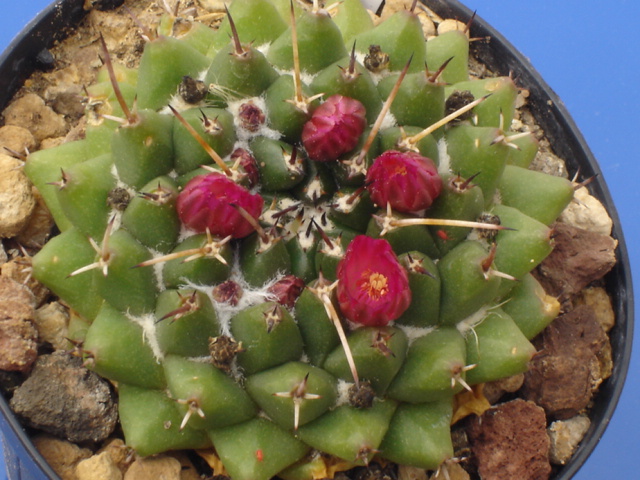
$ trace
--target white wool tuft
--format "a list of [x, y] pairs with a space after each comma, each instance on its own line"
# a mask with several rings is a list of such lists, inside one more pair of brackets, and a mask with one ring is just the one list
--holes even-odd
[[134, 316], [127, 311], [126, 315], [129, 319], [139, 325], [143, 331], [143, 339], [151, 348], [155, 358], [160, 363], [164, 357], [157, 338], [156, 325], [156, 318], [154, 314], [146, 314], [138, 316]]

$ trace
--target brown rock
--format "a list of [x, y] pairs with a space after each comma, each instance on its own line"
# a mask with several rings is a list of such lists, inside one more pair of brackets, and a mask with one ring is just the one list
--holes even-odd
[[123, 474], [124, 474], [134, 459], [134, 453], [132, 449], [126, 445], [121, 438], [113, 438], [106, 443], [102, 449], [97, 452], [98, 453], [107, 452], [113, 461], [118, 467]]
[[524, 374], [521, 373], [516, 375], [495, 381], [486, 383], [483, 388], [483, 394], [490, 404], [496, 404], [504, 394], [515, 392], [520, 389], [524, 381]]
[[611, 237], [585, 230], [562, 223], [556, 223], [553, 227], [555, 248], [537, 269], [537, 276], [548, 294], [558, 297], [562, 303], [578, 293], [592, 282], [601, 278], [612, 269], [616, 262], [615, 253], [617, 241]]
[[68, 328], [69, 317], [68, 312], [59, 302], [51, 302], [37, 309], [35, 315], [35, 323], [38, 331], [40, 342], [47, 342], [53, 346], [55, 350], [63, 350], [68, 348], [69, 343], [67, 339], [68, 335]]
[[[85, 106], [83, 103], [83, 93], [79, 85], [64, 86], [54, 91], [50, 98], [48, 99], [54, 111], [59, 114], [75, 119], [79, 119], [84, 114]], [[52, 92], [52, 88], [46, 93], [51, 94]]]
[[31, 184], [23, 172], [20, 161], [7, 155], [0, 153], [0, 237], [5, 238], [14, 237], [25, 227], [36, 204], [32, 191]]
[[40, 194], [34, 187], [32, 191], [36, 204], [33, 211], [26, 224], [16, 237], [17, 242], [26, 248], [41, 248], [51, 235], [51, 231], [55, 223], [51, 214]]
[[27, 320], [33, 320], [34, 316], [35, 298], [32, 292], [20, 283], [6, 276], [0, 276], [0, 318], [11, 318]]
[[117, 423], [117, 406], [108, 383], [97, 375], [82, 366], [82, 361], [63, 352], [54, 352], [53, 354], [40, 356], [37, 360], [30, 376], [15, 392], [10, 402], [11, 407], [28, 425], [52, 434], [78, 443], [103, 441], [112, 433]]
[[34, 296], [36, 306], [40, 306], [47, 298], [51, 294], [49, 290], [32, 276], [32, 272], [31, 257], [17, 256], [5, 263], [0, 268], [0, 273], [3, 277], [7, 277], [26, 287]]
[[41, 142], [45, 138], [60, 136], [66, 133], [67, 126], [63, 118], [57, 114], [49, 107], [45, 104], [44, 100], [34, 93], [28, 93], [10, 104], [4, 112], [5, 124], [17, 126], [28, 129], [33, 135], [37, 142]]
[[472, 420], [468, 430], [473, 452], [477, 458], [479, 476], [484, 480], [547, 480], [551, 472], [548, 454], [549, 450], [549, 439], [546, 432], [546, 418], [543, 410], [532, 402], [516, 399], [486, 411], [483, 415]]
[[0, 370], [11, 371], [27, 372], [35, 361], [37, 357], [37, 331], [32, 323], [28, 321], [16, 319], [0, 319]]
[[34, 151], [36, 147], [36, 143], [35, 139], [29, 130], [23, 127], [12, 125], [6, 125], [0, 128], [0, 146], [22, 155], [28, 152]]
[[608, 332], [615, 324], [615, 315], [612, 304], [611, 299], [604, 288], [600, 287], [590, 287], [583, 290], [580, 295], [576, 298], [575, 303], [577, 305], [588, 305], [594, 312], [598, 321], [602, 326], [604, 330]]
[[122, 473], [107, 452], [105, 452], [93, 456], [78, 463], [76, 470], [76, 475], [78, 480], [122, 480], [123, 476]]
[[81, 448], [70, 442], [45, 434], [40, 434], [32, 438], [34, 445], [54, 471], [60, 476], [62, 480], [78, 480], [75, 472], [77, 464], [82, 460], [91, 457], [91, 451], [85, 448]]
[[153, 457], [139, 458], [131, 465], [124, 476], [124, 480], [156, 480], [160, 478], [164, 480], [181, 480], [180, 471], [181, 473], [181, 464], [177, 459], [167, 456], [162, 455]]
[[171, 452], [170, 456], [174, 458], [180, 462], [181, 468], [180, 476], [181, 480], [201, 480], [201, 477], [192, 461], [189, 458], [187, 454], [182, 451]]
[[564, 419], [572, 417], [587, 407], [596, 389], [602, 381], [602, 377], [598, 355], [607, 346], [608, 341], [603, 329], [597, 321], [593, 312], [588, 306], [578, 306], [574, 310], [555, 319], [542, 334], [539, 354], [532, 359], [529, 370], [525, 375], [525, 381], [522, 391], [523, 397], [542, 406], [549, 416], [558, 419]]
[[35, 308], [35, 301], [32, 293], [20, 284], [9, 278], [0, 276], [0, 370], [26, 372], [30, 369], [37, 356], [37, 345], [38, 335], [34, 324]]

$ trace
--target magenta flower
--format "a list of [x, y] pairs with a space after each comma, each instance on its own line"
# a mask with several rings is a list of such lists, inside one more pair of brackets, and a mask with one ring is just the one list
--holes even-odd
[[211, 234], [222, 237], [226, 237], [230, 235], [234, 238], [243, 238], [254, 232], [254, 227], [240, 212], [238, 206], [256, 220], [262, 212], [264, 201], [260, 195], [251, 193], [246, 189], [222, 174], [216, 173], [211, 173], [195, 177], [189, 181], [179, 195], [177, 201], [177, 212], [182, 223], [187, 227], [199, 233], [203, 233], [208, 229]]
[[352, 240], [337, 268], [338, 285], [337, 290], [337, 297], [340, 308], [345, 317], [353, 322], [367, 326], [383, 326], [396, 319], [408, 308], [411, 302], [411, 292], [408, 281], [408, 274], [398, 261], [389, 243], [383, 239], [376, 239], [360, 234]]
[[366, 125], [365, 107], [357, 100], [339, 95], [332, 95], [313, 112], [310, 119], [305, 123], [301, 136], [303, 144], [310, 158], [317, 161], [328, 161], [335, 160], [341, 155], [354, 149]]
[[439, 195], [442, 187], [442, 181], [432, 160], [417, 153], [389, 150], [376, 158], [372, 166], [368, 169], [365, 183], [372, 199], [379, 206], [384, 209], [389, 202], [394, 210], [407, 213], [415, 213], [428, 208]]

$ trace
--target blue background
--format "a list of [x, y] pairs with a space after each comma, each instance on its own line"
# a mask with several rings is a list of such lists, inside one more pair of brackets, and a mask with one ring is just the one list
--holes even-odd
[[[527, 57], [564, 102], [597, 158], [618, 210], [629, 250], [634, 277], [640, 289], [640, 223], [636, 216], [640, 200], [640, 170], [639, 137], [640, 93], [637, 88], [640, 72], [640, 3], [636, 0], [611, 0], [607, 2], [576, 0], [542, 0], [525, 2], [510, 0], [464, 0], [467, 6], [499, 31]], [[600, 443], [583, 468], [574, 478], [578, 480], [639, 478], [638, 467], [640, 420], [640, 354], [638, 344], [640, 328], [636, 328], [634, 351], [626, 385], [617, 410]], [[49, 4], [50, 0], [1, 0], [2, 12], [0, 19], [0, 50], [4, 50], [11, 40], [36, 13]], [[0, 454], [0, 480], [5, 480], [3, 459]]]

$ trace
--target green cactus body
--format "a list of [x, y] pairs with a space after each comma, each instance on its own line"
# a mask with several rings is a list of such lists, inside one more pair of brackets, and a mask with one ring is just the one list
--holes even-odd
[[150, 110], [145, 110], [138, 113], [133, 123], [122, 126], [115, 131], [112, 138], [111, 147], [114, 162], [120, 179], [126, 184], [134, 188], [140, 188], [156, 177], [167, 174], [173, 169], [173, 145], [171, 138], [173, 123], [173, 118]]
[[451, 60], [443, 72], [440, 78], [442, 82], [452, 84], [469, 80], [468, 60], [469, 58], [469, 40], [467, 36], [463, 31], [453, 30], [434, 37], [427, 42], [426, 55], [426, 60], [427, 64], [431, 70], [438, 68], [451, 58]]
[[25, 173], [40, 192], [59, 229], [64, 232], [74, 224], [68, 219], [61, 206], [58, 197], [62, 172], [73, 165], [83, 162], [91, 158], [88, 140], [66, 143], [54, 149], [40, 150], [29, 155], [29, 160], [25, 166]]
[[463, 337], [455, 328], [447, 327], [441, 327], [413, 341], [407, 355], [407, 359], [401, 370], [395, 378], [388, 394], [393, 398], [411, 403], [418, 403], [435, 401], [450, 398], [462, 388], [461, 384], [455, 382], [456, 378], [460, 378], [466, 359], [466, 345]]
[[397, 405], [395, 401], [388, 399], [384, 401], [375, 401], [371, 407], [361, 409], [345, 405], [336, 408], [315, 421], [300, 428], [297, 432], [302, 441], [322, 451], [329, 453], [347, 461], [362, 465], [369, 463], [374, 453], [378, 448], [385, 434]]
[[[379, 395], [383, 395], [389, 384], [395, 376], [404, 361], [408, 344], [406, 336], [402, 331], [396, 328], [388, 327], [383, 328], [363, 327], [354, 332], [349, 338], [350, 346], [359, 375], [370, 382], [372, 387]], [[322, 367], [342, 380], [352, 381], [352, 376], [348, 366], [343, 347], [338, 347], [329, 354]]]
[[[444, 116], [445, 102], [445, 94], [444, 85], [431, 80], [427, 71], [420, 71], [408, 74], [402, 83], [395, 101], [392, 106], [391, 111], [401, 125], [410, 125], [425, 128], [433, 124]], [[382, 79], [378, 85], [382, 97], [387, 98], [398, 78], [394, 75]]]
[[520, 281], [511, 291], [506, 302], [502, 306], [502, 310], [510, 316], [518, 326], [527, 339], [531, 340], [538, 334], [558, 315], [560, 308], [560, 303], [556, 298], [546, 294], [543, 288], [533, 275], [529, 273], [523, 276]]
[[496, 77], [473, 81], [469, 80], [457, 83], [449, 87], [448, 96], [455, 91], [463, 92], [468, 91], [476, 98], [478, 98], [490, 95], [485, 101], [474, 109], [474, 113], [477, 119], [475, 122], [477, 126], [490, 126], [500, 128], [511, 125], [515, 108], [515, 102], [518, 91], [513, 81], [510, 77]]
[[[332, 63], [348, 55], [344, 44], [340, 30], [327, 13], [322, 11], [316, 12], [302, 11], [296, 21], [298, 29], [298, 46], [300, 54], [301, 70], [310, 73], [316, 73], [327, 67]], [[271, 63], [281, 69], [285, 70], [293, 68], [293, 53], [291, 27], [271, 44], [267, 57]]]
[[378, 45], [389, 57], [389, 70], [401, 71], [410, 59], [411, 61], [410, 72], [421, 71], [425, 63], [426, 55], [425, 41], [422, 27], [417, 15], [406, 10], [400, 10], [375, 27], [355, 37], [356, 49], [365, 53], [370, 45]]
[[106, 230], [110, 208], [108, 202], [108, 194], [115, 186], [115, 178], [110, 174], [113, 165], [110, 154], [105, 154], [100, 156], [72, 166], [62, 172], [61, 185], [57, 192], [60, 205], [65, 214], [79, 230], [91, 238], [101, 238]]
[[[122, 429], [127, 444], [143, 456], [170, 450], [212, 448], [233, 480], [313, 479], [331, 464], [362, 466], [376, 458], [433, 471], [453, 455], [450, 424], [456, 395], [463, 387], [524, 372], [535, 350], [530, 342], [559, 311], [530, 273], [553, 249], [549, 226], [574, 195], [571, 182], [527, 169], [538, 149], [534, 135], [509, 132], [517, 90], [510, 79], [471, 80], [468, 73], [468, 39], [463, 31], [448, 32], [426, 41], [417, 15], [404, 9], [376, 26], [357, 0], [345, 0], [330, 13], [281, 0], [236, 0], [228, 6], [235, 23], [226, 18], [217, 31], [197, 22], [180, 38], [169, 37], [175, 19], [164, 16], [157, 38], [146, 45], [139, 69], [114, 67], [123, 94], [120, 100], [103, 69], [89, 92], [86, 139], [30, 154], [25, 169], [51, 211], [60, 232], [33, 259], [33, 275], [73, 310], [70, 337], [84, 344], [86, 364], [118, 386]], [[453, 123], [438, 123], [448, 112], [447, 96], [461, 88], [484, 100]], [[183, 98], [184, 77], [205, 81], [201, 98]], [[378, 115], [397, 85], [398, 94], [384, 119]], [[100, 114], [126, 115], [122, 124]], [[430, 73], [452, 58], [438, 76]], [[295, 10], [296, 36], [289, 10]]]
[[187, 357], [207, 356], [209, 352], [209, 338], [216, 337], [221, 333], [218, 318], [211, 301], [205, 293], [197, 290], [181, 290], [166, 289], [158, 297], [155, 313], [158, 323], [156, 328], [157, 340], [162, 351], [168, 354], [181, 355]]
[[33, 273], [36, 278], [51, 290], [88, 321], [92, 321], [98, 313], [104, 301], [92, 281], [88, 283], [86, 277], [78, 276], [69, 276], [74, 272], [94, 262], [96, 252], [85, 235], [72, 227], [51, 239], [39, 253], [34, 258], [32, 263]]
[[180, 428], [182, 418], [174, 400], [161, 391], [122, 384], [119, 388], [119, 411], [120, 417], [128, 444], [141, 455], [151, 455], [169, 450], [197, 448], [208, 448], [212, 442], [204, 430], [193, 429], [188, 426]]
[[453, 449], [450, 432], [451, 406], [449, 401], [418, 404], [403, 404], [397, 409], [380, 449], [386, 459], [403, 464], [415, 465], [422, 468], [430, 470], [437, 469], [444, 461], [453, 456]]
[[153, 180], [143, 187], [138, 195], [131, 200], [122, 216], [122, 224], [140, 243], [149, 248], [167, 254], [176, 244], [179, 237], [181, 225], [177, 214], [175, 205], [178, 194], [178, 188], [174, 181], [168, 176], [163, 176]]
[[[234, 118], [228, 111], [221, 109], [204, 107], [191, 109], [182, 112], [182, 116], [191, 124], [217, 154], [224, 157], [231, 153], [237, 138], [233, 123]], [[175, 170], [180, 174], [188, 173], [203, 165], [210, 165], [212, 161], [208, 154], [184, 127], [175, 122], [173, 131], [174, 157]]]
[[170, 101], [175, 92], [175, 87], [182, 79], [184, 75], [196, 77], [206, 68], [209, 62], [206, 56], [187, 43], [172, 37], [161, 36], [155, 40], [147, 44], [141, 59], [138, 78], [137, 89], [138, 93], [137, 100], [139, 108], [156, 110], [166, 106]]
[[[280, 366], [258, 373], [247, 378], [246, 389], [256, 402], [277, 424], [286, 429], [292, 429], [305, 424], [317, 418], [334, 406], [337, 398], [337, 380], [324, 370], [301, 362], [290, 362]], [[295, 414], [296, 404], [299, 404], [299, 416]]]
[[527, 364], [536, 351], [534, 346], [529, 342], [515, 323], [508, 315], [498, 308], [494, 308], [477, 326], [473, 327], [473, 332], [467, 332], [467, 362], [477, 366], [467, 372], [466, 379], [469, 384], [485, 383], [527, 371]]
[[[244, 41], [251, 41], [257, 46], [272, 42], [286, 30], [287, 25], [272, 2], [265, 0], [249, 0], [242, 2], [230, 2], [229, 11], [232, 16], [239, 35]], [[214, 39], [209, 50], [211, 55], [227, 45], [232, 32], [229, 20], [225, 17], [221, 25], [215, 32]]]
[[194, 361], [180, 356], [166, 356], [163, 362], [164, 371], [166, 376], [171, 397], [177, 399], [182, 408], [181, 414], [185, 415], [189, 409], [195, 407], [201, 409], [203, 415], [191, 415], [188, 419], [189, 425], [202, 430], [219, 429], [249, 420], [255, 416], [257, 409], [255, 405], [244, 390], [232, 379], [211, 364]]
[[232, 478], [240, 480], [267, 480], [271, 478], [284, 468], [294, 463], [306, 454], [310, 448], [283, 429], [263, 418], [254, 418], [254, 419], [222, 429], [212, 430], [210, 434], [217, 452]]
[[440, 314], [440, 306], [441, 284], [440, 275], [436, 263], [424, 253], [414, 251], [399, 255], [399, 260], [407, 271], [409, 275], [410, 288], [413, 294], [411, 305], [397, 320], [398, 324], [419, 327], [429, 327], [437, 324]]

